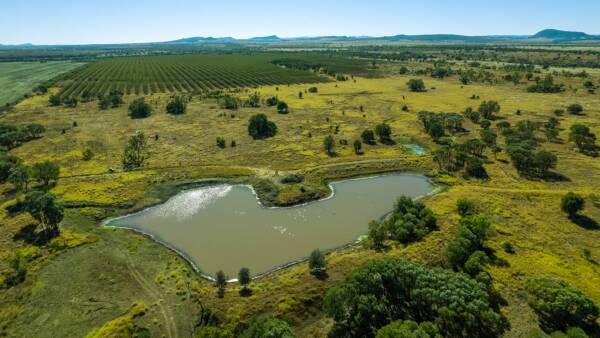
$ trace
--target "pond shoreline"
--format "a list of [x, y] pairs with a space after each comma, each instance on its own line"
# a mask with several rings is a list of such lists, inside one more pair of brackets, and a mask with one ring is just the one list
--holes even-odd
[[[159, 207], [178, 195], [197, 189], [222, 185], [239, 186], [243, 186], [248, 188], [254, 196], [258, 205], [264, 209], [288, 209], [297, 208], [325, 201], [335, 197], [336, 193], [335, 184], [342, 182], [371, 179], [386, 176], [402, 175], [407, 176], [413, 176], [425, 179], [433, 188], [430, 192], [424, 195], [416, 196], [415, 199], [421, 199], [438, 193], [442, 190], [442, 186], [432, 181], [430, 177], [414, 172], [390, 171], [376, 174], [358, 175], [348, 178], [342, 178], [329, 180], [326, 184], [330, 193], [317, 199], [310, 199], [291, 205], [273, 205], [269, 203], [265, 203], [260, 194], [254, 187], [251, 182], [252, 178], [239, 179], [217, 178], [204, 179], [175, 185], [177, 191], [165, 199], [151, 205], [135, 209], [129, 213], [122, 215], [108, 218], [101, 222], [102, 227], [118, 229], [125, 229], [139, 234], [161, 245], [174, 253], [186, 261], [195, 272], [205, 279], [211, 281], [215, 281], [214, 277], [205, 273], [194, 261], [188, 254], [169, 243], [156, 237], [156, 236], [141, 229], [125, 226], [110, 225], [111, 222], [147, 211]], [[302, 257], [276, 266], [252, 277], [253, 280], [261, 278], [271, 274], [299, 264], [307, 261], [308, 257]], [[365, 236], [364, 234], [352, 241], [329, 249], [322, 250], [325, 254], [336, 252], [354, 247], [361, 242], [361, 238]], [[387, 212], [379, 217], [383, 219], [388, 216], [390, 212]], [[237, 282], [237, 279], [233, 278], [228, 280], [228, 282]]]

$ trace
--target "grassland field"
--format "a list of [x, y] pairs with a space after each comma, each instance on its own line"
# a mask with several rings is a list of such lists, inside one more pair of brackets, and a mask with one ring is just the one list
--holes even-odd
[[0, 106], [12, 103], [20, 99], [25, 95], [30, 93], [35, 87], [48, 81], [57, 76], [83, 65], [83, 63], [64, 61], [54, 61], [50, 62], [0, 62], [0, 88], [3, 88], [0, 92]]
[[[457, 230], [456, 200], [466, 196], [476, 201], [478, 209], [490, 216], [495, 227], [487, 245], [507, 264], [490, 266], [495, 287], [507, 302], [501, 310], [512, 325], [505, 337], [522, 337], [538, 323], [527, 303], [523, 282], [532, 275], [549, 274], [563, 278], [600, 304], [600, 266], [584, 257], [583, 250], [588, 248], [593, 258], [600, 260], [600, 232], [573, 224], [559, 209], [561, 195], [574, 190], [587, 198], [586, 216], [600, 221], [600, 208], [592, 202], [600, 190], [600, 160], [577, 152], [568, 140], [568, 126], [579, 121], [588, 125], [596, 134], [600, 133], [600, 95], [583, 91], [581, 78], [557, 77], [557, 82], [566, 84], [567, 91], [556, 94], [527, 93], [525, 84], [515, 85], [507, 83], [461, 85], [456, 76], [440, 80], [423, 76], [429, 91], [422, 93], [409, 92], [405, 83], [414, 76], [396, 76], [400, 63], [384, 63], [381, 70], [389, 75], [378, 78], [355, 77], [355, 81], [317, 83], [318, 93], [304, 93], [311, 84], [273, 85], [234, 93], [242, 98], [257, 90], [262, 97], [277, 96], [289, 103], [290, 113], [284, 116], [271, 107], [244, 108], [234, 111], [222, 109], [215, 100], [193, 97], [184, 116], [170, 116], [163, 111], [171, 94], [159, 93], [145, 95], [155, 112], [147, 119], [131, 120], [127, 115], [127, 106], [100, 111], [96, 102], [80, 103], [76, 108], [48, 107], [48, 96], [61, 88], [23, 100], [13, 110], [0, 116], [0, 123], [20, 125], [37, 122], [48, 128], [43, 138], [11, 150], [28, 164], [45, 160], [57, 161], [61, 168], [61, 178], [52, 191], [68, 205], [60, 236], [44, 247], [28, 243], [25, 228], [34, 221], [29, 215], [9, 213], [18, 198], [9, 184], [0, 185], [3, 198], [0, 202], [0, 269], [7, 269], [7, 258], [17, 250], [28, 260], [27, 281], [0, 294], [0, 332], [6, 336], [56, 337], [81, 336], [82, 331], [101, 337], [130, 324], [146, 327], [153, 336], [176, 337], [193, 335], [203, 307], [213, 309], [221, 319], [221, 325], [235, 332], [242, 330], [253, 316], [268, 311], [291, 322], [299, 337], [325, 337], [332, 323], [321, 310], [322, 295], [361, 262], [377, 257], [396, 256], [431, 265], [444, 264], [444, 249]], [[224, 299], [218, 298], [212, 283], [199, 277], [186, 262], [171, 251], [141, 235], [124, 230], [99, 227], [101, 220], [160, 202], [179, 189], [213, 178], [254, 183], [263, 199], [277, 204], [288, 204], [327, 194], [326, 181], [350, 176], [374, 174], [389, 171], [409, 171], [427, 174], [444, 186], [443, 191], [424, 200], [437, 216], [441, 227], [420, 242], [380, 252], [357, 245], [327, 254], [329, 278], [323, 281], [311, 276], [305, 263], [284, 269], [252, 282], [253, 296], [240, 298], [237, 284], [228, 285]], [[560, 181], [528, 180], [518, 174], [503, 151], [496, 159], [488, 152], [485, 166], [491, 179], [483, 181], [440, 174], [430, 155], [418, 156], [401, 145], [414, 142], [432, 150], [438, 146], [424, 132], [416, 114], [420, 111], [459, 112], [469, 106], [476, 108], [482, 100], [497, 100], [501, 106], [499, 116], [512, 124], [520, 120], [546, 121], [558, 109], [576, 102], [583, 106], [586, 114], [559, 116], [561, 130], [558, 142], [544, 142], [542, 146], [559, 156], [556, 171], [568, 179]], [[127, 172], [119, 170], [123, 146], [137, 130], [150, 136], [150, 158], [142, 170]], [[364, 155], [355, 155], [351, 145], [362, 131], [384, 121], [390, 125], [396, 145], [365, 145]], [[248, 118], [262, 111], [279, 126], [276, 137], [254, 141], [247, 133]], [[323, 150], [323, 138], [339, 126], [335, 140], [348, 140], [350, 145], [336, 144], [336, 156], [328, 156]], [[282, 185], [278, 179], [291, 172], [303, 172], [307, 179], [302, 184]], [[458, 141], [478, 136], [480, 126], [466, 121], [467, 133], [451, 136]], [[516, 254], [505, 253], [500, 245], [507, 240], [514, 245]], [[91, 161], [82, 161], [82, 152], [89, 147], [95, 154]], [[217, 136], [228, 140], [225, 150], [215, 146]], [[600, 81], [599, 73], [588, 69], [594, 83]], [[138, 96], [127, 95], [127, 103]], [[469, 99], [475, 93], [481, 100]], [[233, 139], [237, 147], [228, 146]]]

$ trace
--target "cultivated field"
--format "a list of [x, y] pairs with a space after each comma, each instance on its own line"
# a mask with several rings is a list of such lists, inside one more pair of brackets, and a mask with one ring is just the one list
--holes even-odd
[[82, 63], [71, 62], [67, 61], [56, 61], [54, 62], [0, 62], [0, 91], [0, 106], [10, 103], [22, 98], [26, 94], [30, 94], [35, 87], [48, 81], [59, 75], [83, 65]]

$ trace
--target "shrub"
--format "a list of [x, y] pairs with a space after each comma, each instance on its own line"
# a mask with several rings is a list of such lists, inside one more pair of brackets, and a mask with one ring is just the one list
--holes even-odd
[[475, 213], [476, 209], [475, 203], [473, 201], [466, 198], [461, 198], [457, 200], [457, 211], [461, 217], [472, 215]]
[[82, 153], [82, 159], [85, 161], [89, 161], [93, 158], [94, 154], [92, 150], [88, 148], [86, 148]]
[[288, 114], [289, 112], [289, 108], [286, 102], [282, 101], [278, 101], [277, 106], [277, 112], [280, 114]]
[[61, 98], [59, 95], [53, 94], [54, 95], [50, 95], [49, 100], [49, 104], [52, 106], [60, 106], [61, 104]]
[[250, 324], [249, 328], [240, 335], [240, 338], [256, 338], [260, 337], [279, 338], [295, 338], [292, 330], [288, 323], [282, 320], [273, 317], [269, 315], [263, 315], [254, 319]]
[[392, 134], [391, 128], [388, 124], [384, 123], [380, 124], [378, 124], [375, 129], [375, 132], [379, 138], [380, 142], [384, 143], [388, 143], [391, 142], [391, 132]]
[[326, 262], [325, 257], [322, 252], [318, 249], [314, 249], [311, 253], [309, 257], [308, 264], [311, 275], [312, 274], [316, 276], [321, 276], [325, 274], [326, 270]]
[[239, 107], [239, 99], [230, 95], [223, 95], [221, 99], [221, 107], [225, 109], [232, 110], [237, 110]]
[[144, 134], [140, 132], [138, 132], [128, 140], [128, 142], [125, 148], [122, 160], [123, 170], [128, 171], [133, 170], [141, 167], [147, 158], [148, 156], [148, 149], [147, 141]]
[[248, 129], [249, 135], [256, 139], [262, 139], [274, 136], [277, 132], [277, 127], [274, 122], [268, 121], [266, 114], [257, 114], [251, 117], [249, 121]]
[[332, 155], [334, 154], [334, 149], [335, 141], [332, 135], [328, 135], [324, 138], [323, 145], [325, 150], [327, 154], [331, 156]]
[[383, 327], [377, 331], [376, 338], [442, 338], [436, 325], [430, 322], [423, 322], [419, 323], [409, 320], [397, 320]]
[[485, 101], [481, 102], [481, 103], [478, 110], [481, 115], [486, 119], [491, 120], [489, 119], [493, 119], [494, 115], [500, 111], [500, 106], [497, 101], [493, 101], [491, 100], [489, 101]]
[[250, 270], [247, 268], [241, 268], [238, 274], [238, 280], [239, 284], [243, 287], [241, 293], [245, 295], [249, 292], [248, 286], [251, 281]]
[[596, 139], [596, 135], [592, 133], [588, 127], [582, 124], [573, 124], [570, 129], [569, 139], [575, 143], [580, 151], [584, 153], [590, 154], [594, 154], [596, 150], [596, 146], [595, 143]]
[[311, 93], [316, 93], [318, 92], [318, 88], [316, 87], [310, 87], [309, 89], [308, 87], [308, 92]]
[[364, 143], [372, 145], [375, 144], [375, 133], [372, 131], [374, 130], [364, 130], [361, 135], [361, 138]]
[[575, 103], [576, 104], [572, 104], [567, 107], [567, 111], [571, 114], [578, 115], [582, 113], [583, 112], [583, 108], [582, 105]]
[[353, 147], [355, 154], [359, 155], [360, 154], [362, 153], [362, 142], [359, 140], [355, 140], [353, 143]]
[[147, 103], [146, 103], [144, 98], [140, 98], [135, 100], [129, 105], [129, 116], [132, 118], [143, 118], [148, 117], [151, 113], [151, 106]]
[[183, 98], [181, 96], [177, 95], [176, 94], [169, 102], [166, 107], [166, 112], [169, 114], [176, 115], [180, 115], [185, 113], [186, 111], [187, 105]]
[[584, 294], [564, 281], [557, 278], [549, 277], [535, 277], [529, 279], [525, 284], [525, 289], [529, 293], [530, 297], [528, 301], [530, 306], [537, 314], [543, 329], [550, 332], [555, 331], [563, 331], [570, 327], [577, 327], [588, 328], [594, 326], [599, 314], [599, 310], [596, 304]]
[[422, 92], [426, 91], [425, 84], [422, 79], [410, 79], [407, 83], [408, 89], [412, 92]]
[[304, 176], [300, 174], [291, 174], [282, 178], [280, 182], [283, 184], [293, 184], [300, 183], [304, 180]]
[[216, 143], [218, 147], [222, 149], [226, 147], [226, 140], [222, 137], [217, 137], [216, 139]]
[[265, 102], [267, 105], [268, 106], [276, 106], [279, 101], [277, 97], [269, 97], [271, 98], [267, 98]]

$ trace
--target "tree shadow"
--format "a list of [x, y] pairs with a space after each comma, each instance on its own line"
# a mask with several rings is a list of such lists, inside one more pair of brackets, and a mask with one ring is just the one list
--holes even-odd
[[583, 228], [590, 230], [598, 230], [600, 229], [600, 225], [598, 222], [591, 218], [587, 216], [578, 214], [571, 217], [570, 218], [571, 221], [577, 225]]
[[7, 206], [5, 209], [8, 213], [10, 217], [14, 217], [18, 214], [25, 211], [25, 209], [26, 205], [25, 205], [24, 201], [18, 201], [15, 204]]
[[251, 289], [247, 287], [243, 287], [243, 288], [239, 290], [239, 295], [243, 297], [248, 297], [252, 295], [252, 289]]
[[391, 139], [383, 139], [379, 141], [381, 144], [388, 145], [393, 145], [397, 144], [396, 141], [395, 141]]
[[49, 229], [38, 231], [37, 230], [38, 225], [33, 223], [27, 225], [23, 227], [13, 236], [13, 240], [18, 241], [23, 241], [28, 244], [38, 246], [45, 246], [48, 242], [59, 234], [58, 232]]
[[320, 270], [311, 271], [310, 273], [318, 279], [321, 280], [326, 280], [329, 276], [326, 270], [322, 269], [318, 269]]

